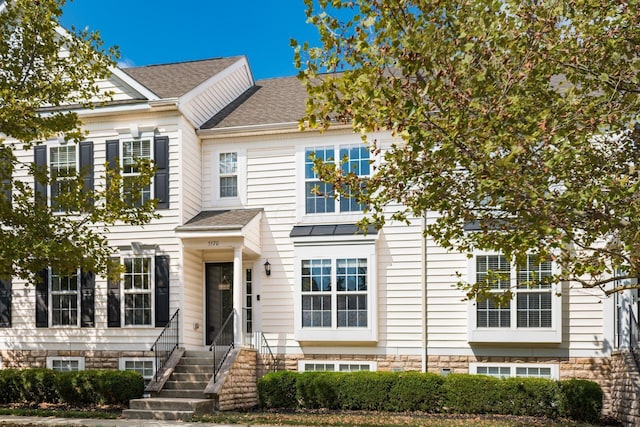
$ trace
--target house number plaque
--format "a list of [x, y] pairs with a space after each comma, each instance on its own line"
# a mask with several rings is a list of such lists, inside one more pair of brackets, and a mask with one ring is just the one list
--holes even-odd
[[215, 247], [219, 246], [219, 241], [208, 241], [208, 247]]

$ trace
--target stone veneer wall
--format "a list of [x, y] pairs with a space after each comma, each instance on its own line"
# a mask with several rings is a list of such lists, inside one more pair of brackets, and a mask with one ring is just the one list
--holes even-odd
[[234, 362], [225, 379], [221, 389], [218, 395], [218, 402], [217, 409], [222, 410], [247, 409], [258, 405], [257, 378], [257, 352], [255, 349], [241, 348]]
[[46, 361], [47, 357], [84, 357], [85, 369], [119, 369], [119, 358], [148, 357], [153, 357], [154, 353], [150, 351], [120, 351], [98, 350], [85, 351], [75, 350], [2, 350], [0, 353], [3, 368], [33, 368], [46, 367]]
[[612, 413], [613, 417], [627, 426], [636, 426], [640, 425], [640, 407], [639, 403], [640, 395], [640, 374], [632, 353], [628, 351], [617, 351], [613, 352], [611, 357], [612, 365], [612, 380], [611, 395]]
[[590, 380], [598, 383], [603, 391], [603, 414], [610, 415], [612, 410], [611, 378], [612, 370], [612, 359], [608, 357], [594, 358], [584, 358], [568, 357], [564, 358], [542, 357], [520, 357], [498, 356], [485, 357], [465, 356], [428, 356], [428, 372], [441, 373], [441, 369], [450, 369], [452, 373], [469, 373], [469, 363], [488, 363], [555, 364], [559, 365], [559, 380], [577, 378]]

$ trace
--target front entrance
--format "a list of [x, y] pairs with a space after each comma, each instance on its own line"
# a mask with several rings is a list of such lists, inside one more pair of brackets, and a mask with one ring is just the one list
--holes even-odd
[[205, 296], [206, 318], [206, 345], [210, 345], [217, 334], [221, 329], [225, 321], [233, 310], [233, 263], [207, 263], [205, 266]]

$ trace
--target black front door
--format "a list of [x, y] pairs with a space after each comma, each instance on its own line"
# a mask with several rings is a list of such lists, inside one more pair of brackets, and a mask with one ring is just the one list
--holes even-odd
[[223, 324], [233, 309], [233, 294], [232, 290], [233, 278], [233, 263], [207, 263], [205, 267], [206, 309], [206, 345], [210, 345], [220, 330]]

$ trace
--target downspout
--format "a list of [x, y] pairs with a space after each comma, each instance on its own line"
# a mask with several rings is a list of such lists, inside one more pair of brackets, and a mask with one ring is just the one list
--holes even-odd
[[427, 265], [427, 237], [425, 234], [427, 222], [427, 213], [425, 212], [422, 219], [422, 228], [421, 232], [422, 242], [422, 252], [423, 256], [422, 265], [422, 302], [423, 312], [422, 339], [423, 343], [422, 362], [422, 372], [428, 372], [428, 322], [427, 317], [428, 313], [427, 304], [427, 286], [428, 282]]

